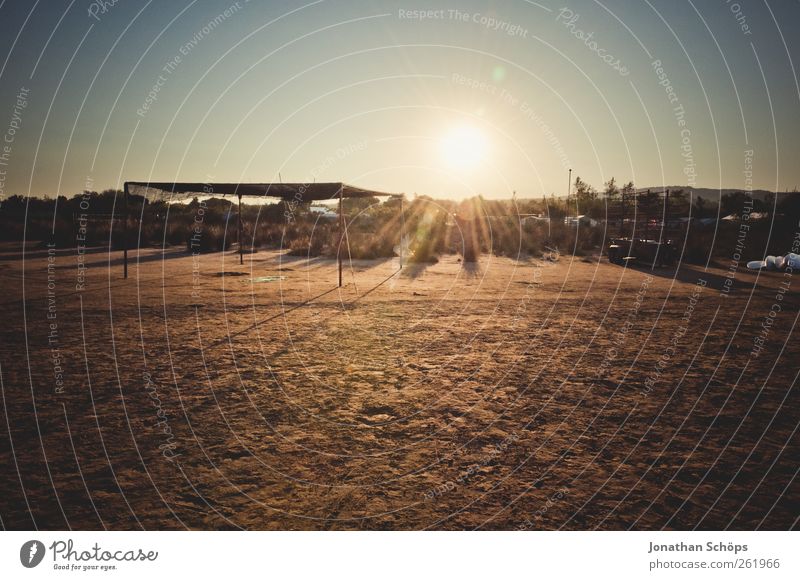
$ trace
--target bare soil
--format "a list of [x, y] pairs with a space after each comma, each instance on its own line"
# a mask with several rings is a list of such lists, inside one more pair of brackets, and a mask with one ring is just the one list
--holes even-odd
[[[397, 260], [359, 261], [345, 267], [345, 287], [338, 289], [335, 262], [264, 251], [245, 256], [244, 265], [230, 252], [195, 257], [177, 250], [132, 252], [130, 278], [123, 280], [120, 252], [88, 252], [83, 288], [74, 250], [53, 255], [49, 291], [47, 248], [0, 246], [0, 373], [2, 381], [0, 516], [6, 529], [687, 529], [788, 529], [797, 526], [800, 504], [797, 456], [799, 340], [791, 338], [799, 313], [796, 283], [783, 293], [784, 274], [737, 271], [725, 293], [727, 266], [673, 270], [613, 266], [604, 259], [562, 257], [556, 262], [483, 256], [474, 266], [447, 255], [436, 264], [400, 267]], [[754, 338], [764, 337], [763, 350], [754, 356]]]

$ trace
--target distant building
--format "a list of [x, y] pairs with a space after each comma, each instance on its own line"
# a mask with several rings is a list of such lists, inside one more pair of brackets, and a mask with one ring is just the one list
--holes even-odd
[[338, 213], [325, 206], [312, 205], [309, 210], [313, 213], [319, 214], [319, 219], [332, 220], [338, 219]]

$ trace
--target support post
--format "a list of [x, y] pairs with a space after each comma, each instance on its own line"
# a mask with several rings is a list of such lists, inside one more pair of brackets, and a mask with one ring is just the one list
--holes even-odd
[[123, 253], [124, 275], [124, 279], [128, 279], [128, 224], [129, 218], [128, 213], [129, 209], [128, 207], [129, 187], [126, 181], [124, 184], [123, 211]]
[[343, 186], [340, 185], [339, 194], [339, 242], [337, 251], [338, 271], [338, 287], [342, 288], [343, 278], [343, 269], [341, 251], [342, 253], [342, 246], [344, 238], [344, 228], [343, 199]]
[[242, 195], [241, 192], [238, 196], [238, 216], [237, 214], [238, 222], [238, 241], [239, 251], [240, 265], [244, 264], [243, 263], [243, 250], [242, 227], [242, 220], [241, 216], [242, 206]]

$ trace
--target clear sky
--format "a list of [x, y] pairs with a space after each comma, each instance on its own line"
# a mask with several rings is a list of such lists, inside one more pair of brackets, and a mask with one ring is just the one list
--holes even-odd
[[252, 181], [340, 181], [388, 191], [456, 198], [470, 195], [535, 197], [566, 192], [568, 168], [598, 188], [611, 176], [643, 186], [666, 185], [783, 190], [800, 185], [800, 93], [798, 86], [800, 2], [794, 1], [659, 0], [451, 2], [190, 0], [44, 1], [0, 0], [0, 185], [3, 194], [73, 195], [84, 189], [118, 188], [124, 180]]

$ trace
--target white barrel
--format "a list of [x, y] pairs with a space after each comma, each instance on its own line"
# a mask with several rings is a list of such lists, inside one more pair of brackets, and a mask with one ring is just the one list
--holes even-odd
[[784, 258], [784, 267], [789, 267], [793, 269], [800, 269], [800, 255], [793, 253], [788, 253]]

